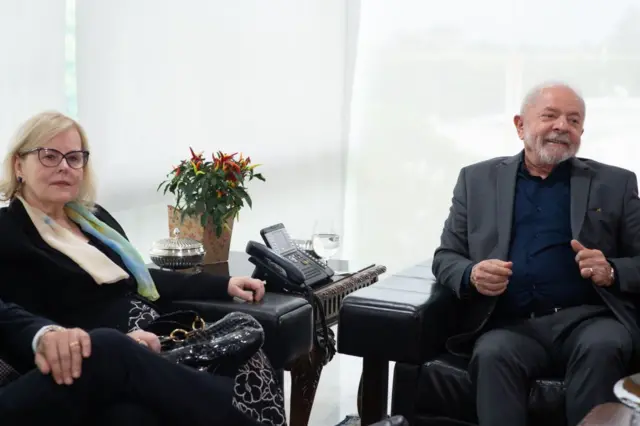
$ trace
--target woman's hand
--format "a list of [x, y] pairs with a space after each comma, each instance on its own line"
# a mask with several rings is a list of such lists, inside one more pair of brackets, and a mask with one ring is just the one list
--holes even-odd
[[264, 281], [248, 277], [233, 277], [229, 279], [228, 290], [228, 294], [233, 297], [237, 297], [248, 302], [259, 302], [263, 297], [265, 292]]
[[149, 348], [154, 352], [159, 353], [161, 352], [161, 345], [158, 336], [152, 333], [141, 330], [137, 330], [126, 334], [140, 344]]
[[91, 342], [88, 333], [83, 330], [78, 328], [68, 329], [61, 328], [49, 331], [40, 337], [37, 343], [35, 359], [36, 366], [43, 374], [47, 374], [51, 373], [57, 384], [62, 384], [71, 385], [74, 379], [80, 378], [82, 359], [90, 357], [91, 351]]

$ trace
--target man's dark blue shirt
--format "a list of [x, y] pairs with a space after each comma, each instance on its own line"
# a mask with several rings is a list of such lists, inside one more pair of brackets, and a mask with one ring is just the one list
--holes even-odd
[[566, 161], [557, 166], [546, 179], [530, 175], [522, 159], [517, 175], [509, 256], [509, 260], [513, 262], [512, 272], [507, 289], [499, 298], [495, 313], [499, 317], [526, 317], [532, 313], [585, 304], [602, 304], [589, 279], [582, 278], [575, 258], [576, 254], [570, 244], [572, 237], [570, 213], [571, 207], [570, 185], [571, 175], [571, 163]]

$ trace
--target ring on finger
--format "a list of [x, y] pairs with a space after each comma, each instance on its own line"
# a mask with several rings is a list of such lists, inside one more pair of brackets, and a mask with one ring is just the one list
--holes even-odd
[[78, 347], [80, 345], [79, 341], [74, 341], [69, 344], [70, 349], [71, 348]]
[[589, 269], [590, 274], [593, 275], [594, 271], [594, 270], [591, 266]]

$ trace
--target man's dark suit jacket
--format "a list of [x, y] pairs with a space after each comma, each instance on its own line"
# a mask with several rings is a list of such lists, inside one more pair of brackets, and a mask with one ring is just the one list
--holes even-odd
[[[62, 325], [71, 327], [92, 328], [92, 318], [101, 308], [101, 301], [131, 293], [136, 294], [136, 284], [132, 278], [118, 283], [98, 285], [91, 276], [67, 256], [50, 247], [41, 237], [20, 201], [15, 198], [7, 208], [0, 209], [0, 277], [0, 299], [6, 302], [16, 303], [31, 313], [50, 319]], [[151, 274], [161, 298], [156, 303], [161, 311], [168, 305], [164, 302], [183, 300], [231, 299], [227, 291], [229, 277], [217, 276], [206, 273], [192, 274], [154, 269], [150, 269]], [[124, 230], [105, 209], [98, 207], [95, 216], [126, 237]], [[117, 327], [112, 324], [99, 324], [94, 327]]]
[[[454, 191], [449, 215], [445, 222], [440, 245], [434, 253], [433, 272], [438, 281], [451, 289], [462, 299], [468, 314], [462, 320], [460, 334], [449, 339], [446, 346], [454, 353], [469, 354], [470, 344], [489, 318], [494, 309], [498, 298], [483, 296], [473, 289], [467, 292], [460, 290], [464, 272], [468, 266], [487, 259], [508, 260], [517, 173], [521, 157], [520, 153], [512, 157], [496, 158], [465, 167], [461, 170]], [[571, 222], [572, 236], [586, 247], [601, 250], [615, 268], [620, 290], [595, 286], [596, 291], [630, 332], [636, 344], [640, 346], [640, 332], [633, 309], [640, 292], [640, 204], [636, 175], [631, 171], [585, 159], [573, 158], [571, 181]]]
[[33, 339], [38, 331], [44, 326], [53, 325], [53, 322], [43, 318], [32, 315], [16, 305], [5, 303], [0, 300], [0, 351], [4, 360], [19, 372], [23, 373], [34, 368], [34, 355], [32, 347]]

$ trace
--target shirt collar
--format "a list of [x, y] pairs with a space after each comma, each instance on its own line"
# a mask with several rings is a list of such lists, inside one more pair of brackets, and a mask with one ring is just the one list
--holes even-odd
[[[559, 179], [563, 180], [571, 177], [572, 164], [571, 159], [564, 161], [555, 167], [547, 178], [548, 179]], [[524, 158], [524, 150], [522, 150], [520, 154], [518, 174], [525, 177], [530, 178], [534, 177], [529, 172], [526, 168]]]

